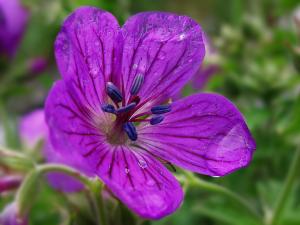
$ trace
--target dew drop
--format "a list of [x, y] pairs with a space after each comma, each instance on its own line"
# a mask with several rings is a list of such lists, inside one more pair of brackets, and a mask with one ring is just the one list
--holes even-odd
[[130, 170], [130, 169], [126, 167], [125, 169], [125, 173], [128, 174], [129, 174]]
[[138, 165], [143, 169], [147, 168], [148, 166], [145, 160], [140, 159], [138, 162]]
[[179, 35], [179, 39], [180, 41], [184, 40], [186, 36], [185, 33], [183, 33]]
[[150, 179], [151, 180], [147, 180], [146, 185], [149, 186], [154, 186], [155, 184], [154, 180]]
[[138, 67], [138, 65], [137, 64], [133, 64], [133, 69], [137, 69]]

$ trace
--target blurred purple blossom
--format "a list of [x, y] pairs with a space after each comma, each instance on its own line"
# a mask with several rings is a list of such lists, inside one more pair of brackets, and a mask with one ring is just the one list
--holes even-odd
[[3, 211], [0, 215], [0, 224], [3, 225], [27, 225], [28, 223], [28, 219], [26, 218], [22, 218], [18, 216], [18, 211], [17, 204], [14, 202], [6, 206]]
[[[92, 174], [89, 168], [83, 164], [80, 160], [82, 157], [74, 153], [75, 154], [70, 154], [67, 158], [58, 151], [54, 150], [51, 144], [48, 140], [48, 128], [45, 121], [44, 109], [38, 109], [26, 115], [21, 119], [19, 128], [19, 132], [22, 144], [29, 149], [33, 149], [40, 141], [44, 141], [43, 153], [47, 161], [48, 162], [65, 164], [78, 170], [82, 172], [87, 175], [91, 176]], [[50, 185], [59, 190], [67, 192], [73, 192], [82, 190], [83, 186], [80, 182], [76, 181], [75, 179], [63, 174], [59, 173], [51, 173], [47, 175]]]
[[46, 59], [42, 57], [37, 57], [30, 60], [29, 65], [29, 69], [30, 73], [35, 74], [39, 74], [44, 72], [48, 65], [48, 63]]
[[175, 211], [181, 205], [183, 193], [178, 181], [163, 165], [171, 163], [194, 172], [211, 176], [223, 176], [249, 164], [255, 149], [255, 143], [240, 112], [228, 99], [216, 94], [197, 94], [175, 101], [171, 105], [166, 104], [167, 100], [181, 89], [192, 77], [200, 66], [205, 53], [203, 33], [199, 25], [189, 17], [176, 15], [171, 13], [151, 12], [140, 13], [129, 18], [121, 29], [113, 14], [92, 7], [81, 7], [69, 16], [64, 23], [55, 43], [55, 53], [62, 80], [56, 82], [49, 93], [46, 103], [46, 119], [50, 130], [51, 144], [66, 158], [75, 153], [81, 154], [83, 162], [92, 168], [114, 194], [131, 209], [143, 218], [159, 219]]
[[7, 191], [9, 191], [18, 187], [20, 184], [23, 178], [21, 176], [13, 175], [6, 175], [4, 176], [0, 176], [0, 193]]
[[27, 24], [28, 17], [28, 13], [26, 9], [22, 6], [20, 0], [0, 0], [0, 53], [4, 53], [9, 57], [13, 57], [15, 54], [18, 47]]

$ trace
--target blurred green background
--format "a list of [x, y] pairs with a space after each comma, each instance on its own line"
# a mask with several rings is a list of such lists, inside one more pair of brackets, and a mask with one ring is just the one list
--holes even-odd
[[[0, 72], [0, 110], [1, 144], [13, 149], [22, 149], [18, 137], [17, 126], [19, 118], [26, 113], [43, 106], [48, 91], [54, 80], [59, 77], [53, 54], [53, 43], [61, 24], [65, 17], [77, 7], [83, 5], [94, 5], [111, 12], [123, 23], [129, 16], [141, 11], [169, 11], [190, 16], [199, 22], [209, 38], [212, 47], [214, 51], [205, 58], [205, 65], [217, 65], [218, 69], [203, 88], [196, 90], [187, 85], [182, 95], [205, 91], [220, 93], [234, 102], [243, 114], [257, 143], [257, 150], [250, 166], [225, 177], [219, 178], [200, 177], [205, 180], [225, 187], [244, 198], [261, 216], [266, 225], [284, 186], [288, 171], [297, 149], [300, 145], [300, 6], [299, 0], [213, 0], [209, 1], [193, 0], [24, 0], [23, 3], [31, 13], [29, 22], [16, 56], [11, 62], [1, 57]], [[174, 214], [160, 221], [145, 222], [145, 223], [161, 225], [166, 224], [174, 225], [191, 224], [215, 225], [220, 224], [238, 225], [259, 224], [246, 210], [226, 195], [196, 187], [186, 188], [186, 196], [182, 207]], [[44, 181], [30, 215], [31, 224], [53, 225], [58, 224], [92, 224], [92, 221], [71, 219], [79, 217], [82, 211], [77, 208], [78, 194], [66, 196], [51, 189]], [[300, 205], [299, 172], [289, 192], [279, 224], [286, 225], [300, 225]], [[26, 69], [29, 61], [37, 57], [44, 57], [47, 61], [48, 67], [39, 74], [32, 74]], [[1, 209], [14, 196], [13, 192], [1, 196], [0, 205]], [[135, 224], [130, 218], [124, 217], [124, 224]], [[6, 173], [0, 166], [0, 175]]]

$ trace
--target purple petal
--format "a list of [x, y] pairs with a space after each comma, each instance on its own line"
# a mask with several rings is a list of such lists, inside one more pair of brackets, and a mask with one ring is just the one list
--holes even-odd
[[95, 165], [98, 175], [116, 196], [133, 211], [143, 218], [154, 219], [158, 219], [173, 213], [181, 204], [183, 197], [183, 192], [178, 182], [170, 172], [159, 162], [142, 150], [136, 147], [129, 148], [125, 146], [106, 146], [89, 157], [90, 163], [91, 165]]
[[89, 105], [93, 108], [97, 108], [104, 103], [105, 93], [105, 85], [112, 71], [113, 52], [115, 36], [116, 36], [119, 29], [118, 21], [109, 13], [93, 7], [81, 7], [69, 16], [64, 23], [62, 28], [56, 39], [55, 46], [55, 50], [56, 60], [61, 74], [63, 78], [81, 101]]
[[214, 64], [206, 66], [201, 66], [197, 73], [193, 76], [192, 83], [192, 87], [196, 90], [200, 90], [204, 88], [209, 81], [220, 69], [220, 68], [218, 65]]
[[17, 205], [15, 202], [6, 206], [2, 213], [0, 215], [0, 224], [3, 225], [27, 225], [28, 223], [28, 222], [27, 218], [22, 218], [18, 216], [18, 210]]
[[22, 144], [26, 146], [26, 148], [32, 149], [37, 145], [39, 141], [46, 139], [48, 135], [48, 128], [46, 124], [45, 118], [44, 111], [43, 109], [38, 109], [28, 114], [21, 118], [20, 124], [19, 127], [19, 133], [21, 140]]
[[123, 90], [126, 94], [127, 101], [130, 95], [129, 93], [135, 77], [140, 74], [144, 74], [144, 82], [140, 90], [138, 95], [142, 97], [142, 101], [148, 99], [155, 99], [155, 101], [161, 101], [171, 96], [181, 89], [198, 69], [201, 63], [205, 53], [205, 49], [202, 37], [202, 31], [199, 25], [189, 17], [169, 13], [149, 12], [144, 13], [140, 13], [129, 18], [119, 33], [117, 41], [118, 42], [116, 66], [117, 73], [114, 74], [113, 81], [121, 87], [123, 86]]
[[4, 52], [10, 57], [14, 56], [15, 53], [24, 32], [28, 18], [28, 13], [21, 4], [19, 0], [0, 0], [0, 53]]
[[91, 144], [96, 143], [101, 148], [102, 143], [106, 137], [104, 133], [99, 129], [107, 127], [104, 116], [112, 116], [107, 113], [102, 116], [103, 113], [101, 109], [98, 113], [94, 112], [92, 108], [78, 103], [78, 99], [66, 86], [64, 81], [59, 81], [54, 84], [48, 96], [46, 103], [46, 117], [48, 126], [49, 126], [51, 142], [54, 148], [64, 154], [70, 154], [70, 152], [77, 152], [84, 155], [88, 155], [89, 153], [87, 149]]
[[1, 176], [0, 179], [0, 195], [3, 192], [12, 190], [18, 187], [21, 183], [23, 179], [23, 177], [15, 175], [7, 175], [5, 176]]
[[[38, 141], [44, 140], [44, 146], [43, 153], [45, 157], [47, 162], [56, 163], [60, 163], [74, 168], [88, 176], [92, 176], [93, 175], [90, 169], [86, 164], [82, 162], [82, 158], [79, 154], [70, 151], [63, 155], [60, 154], [60, 150], [54, 149], [48, 139], [48, 128], [45, 119], [45, 113], [43, 109], [38, 109], [26, 115], [21, 119], [19, 131], [23, 144], [29, 148], [34, 148]], [[80, 182], [69, 176], [65, 175], [61, 173], [51, 173], [47, 176], [51, 186], [60, 191], [71, 192], [79, 191], [84, 187]]]
[[166, 115], [165, 119], [161, 124], [154, 126], [146, 126], [138, 129], [140, 144], [157, 156], [186, 169], [203, 174], [213, 176], [223, 176], [249, 164], [256, 147], [253, 139], [241, 114], [235, 106], [225, 98], [219, 95], [213, 94], [197, 94], [172, 103], [172, 111]]
[[[73, 152], [70, 152], [67, 156], [66, 154], [62, 154], [58, 151], [55, 151], [49, 143], [46, 148], [44, 153], [48, 163], [57, 163], [69, 166], [79, 171], [87, 176], [93, 176], [91, 169], [86, 163], [80, 155]], [[60, 173], [51, 173], [47, 175], [48, 180], [52, 187], [58, 190], [65, 192], [76, 192], [81, 191], [84, 187], [82, 183], [81, 183], [77, 180], [76, 179], [64, 174]]]

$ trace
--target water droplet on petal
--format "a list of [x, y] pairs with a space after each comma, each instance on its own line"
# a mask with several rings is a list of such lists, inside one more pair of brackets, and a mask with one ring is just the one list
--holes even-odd
[[138, 161], [138, 165], [143, 169], [147, 168], [148, 166], [145, 160], [141, 159]]
[[129, 174], [130, 170], [129, 168], [125, 168], [125, 173], [128, 174]]
[[133, 64], [133, 69], [137, 69], [138, 68], [138, 64]]
[[183, 33], [179, 35], [179, 41], [181, 41], [185, 39], [186, 35], [187, 34]]
[[150, 179], [151, 180], [147, 180], [146, 185], [149, 186], [154, 186], [155, 184], [154, 180]]

